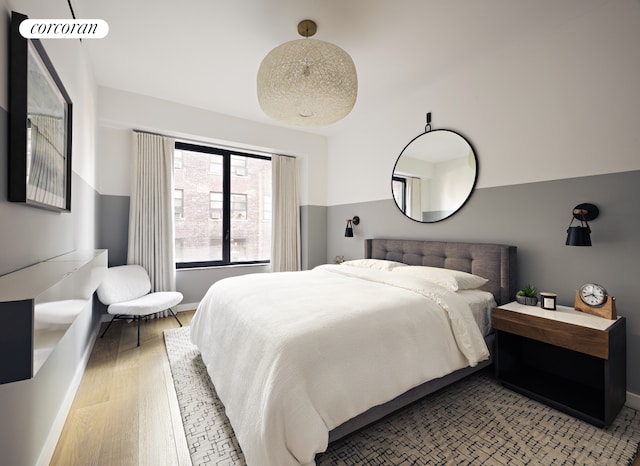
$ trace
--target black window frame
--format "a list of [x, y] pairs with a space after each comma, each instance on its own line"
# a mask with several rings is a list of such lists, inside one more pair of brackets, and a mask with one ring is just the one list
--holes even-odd
[[222, 239], [222, 260], [214, 261], [176, 262], [176, 269], [183, 269], [226, 266], [260, 264], [269, 264], [271, 260], [241, 261], [231, 261], [231, 169], [231, 156], [238, 156], [250, 158], [254, 158], [272, 161], [270, 156], [217, 147], [184, 142], [182, 141], [175, 141], [175, 149], [223, 156], [223, 180]]
[[[402, 187], [401, 192], [402, 197], [401, 202], [402, 200], [402, 206], [398, 206], [398, 207], [402, 212], [406, 214], [407, 202], [407, 179], [403, 177], [396, 176], [392, 176], [392, 182], [397, 182], [401, 183]], [[393, 194], [393, 189], [392, 191], [392, 196]]]

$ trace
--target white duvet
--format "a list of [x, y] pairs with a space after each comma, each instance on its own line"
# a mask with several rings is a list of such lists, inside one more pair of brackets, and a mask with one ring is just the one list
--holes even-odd
[[310, 271], [247, 275], [218, 281], [208, 290], [191, 323], [191, 339], [198, 347], [249, 466], [315, 465], [314, 456], [327, 448], [329, 431], [373, 406], [386, 402], [413, 387], [488, 358], [489, 352], [467, 304], [453, 292], [414, 277], [382, 271], [324, 264]]

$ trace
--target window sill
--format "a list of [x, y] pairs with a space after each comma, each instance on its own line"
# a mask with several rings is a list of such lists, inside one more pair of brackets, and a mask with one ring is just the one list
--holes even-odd
[[212, 266], [190, 267], [180, 268], [176, 268], [177, 273], [185, 271], [206, 270], [220, 270], [240, 268], [251, 268], [256, 267], [271, 268], [271, 262], [267, 263], [259, 263], [239, 264], [217, 265]]

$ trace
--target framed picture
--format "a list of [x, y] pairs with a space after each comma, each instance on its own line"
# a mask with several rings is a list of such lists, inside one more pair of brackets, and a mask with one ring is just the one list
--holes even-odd
[[26, 39], [19, 32], [20, 23], [29, 17], [13, 11], [11, 20], [9, 98], [9, 201], [60, 211], [71, 211], [71, 175], [72, 103], [41, 42], [36, 39]]

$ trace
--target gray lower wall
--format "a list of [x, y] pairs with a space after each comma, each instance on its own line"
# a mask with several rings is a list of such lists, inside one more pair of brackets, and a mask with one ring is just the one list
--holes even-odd
[[326, 258], [327, 250], [327, 212], [328, 210], [326, 206], [314, 206], [308, 205], [301, 207], [301, 225], [302, 269], [307, 270], [324, 263]]
[[[640, 395], [640, 367], [637, 356], [640, 352], [640, 309], [635, 305], [640, 257], [640, 210], [637, 205], [640, 195], [640, 171], [619, 173], [482, 189], [477, 189], [462, 210], [448, 219], [434, 224], [422, 224], [406, 218], [391, 199], [328, 207], [327, 261], [332, 261], [337, 254], [349, 259], [363, 257], [365, 238], [397, 238], [487, 242], [512, 244], [518, 247], [518, 269], [520, 286], [532, 283], [541, 290], [558, 293], [558, 304], [573, 306], [576, 288], [585, 283], [593, 281], [604, 286], [617, 300], [618, 314], [627, 318], [628, 390]], [[572, 209], [583, 201], [595, 204], [600, 208], [600, 216], [591, 223], [593, 247], [565, 247], [566, 230], [570, 222]], [[360, 216], [360, 224], [354, 228], [354, 238], [344, 238], [345, 219], [356, 215]]]
[[182, 305], [193, 304], [199, 303], [213, 283], [225, 278], [254, 273], [263, 273], [270, 272], [270, 264], [261, 265], [233, 266], [215, 267], [184, 269], [177, 270], [176, 275], [176, 284], [177, 290], [181, 292], [184, 297]]
[[[109, 249], [109, 266], [126, 264], [127, 256], [129, 203], [131, 199], [127, 196], [101, 195], [98, 202], [100, 215], [100, 225], [98, 229], [98, 249]], [[259, 265], [219, 267], [185, 270], [178, 270], [176, 276], [176, 284], [178, 291], [182, 292], [184, 296], [183, 304], [199, 302], [202, 298], [212, 283], [223, 278], [249, 273], [269, 272], [269, 266]], [[300, 212], [302, 252], [301, 259], [303, 269], [308, 269], [325, 262], [327, 247], [326, 236], [327, 206], [301, 206]]]
[[128, 229], [128, 220], [130, 199], [129, 196], [100, 195], [99, 198], [100, 225], [98, 229], [98, 249], [109, 249], [109, 266], [126, 265], [127, 257]]

